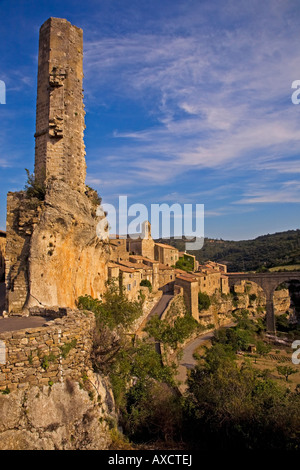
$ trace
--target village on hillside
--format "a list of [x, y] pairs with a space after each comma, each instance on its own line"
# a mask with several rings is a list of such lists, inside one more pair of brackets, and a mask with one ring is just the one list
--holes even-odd
[[[120, 290], [124, 291], [130, 301], [138, 300], [140, 294], [141, 286], [148, 286], [153, 294], [160, 290], [164, 293], [182, 292], [187, 307], [195, 319], [199, 321], [198, 296], [199, 291], [210, 296], [218, 292], [226, 294], [230, 292], [226, 265], [210, 261], [200, 265], [194, 255], [183, 252], [168, 244], [156, 242], [151, 235], [151, 224], [145, 220], [140, 237], [132, 239], [129, 235], [125, 238], [114, 235], [110, 235], [109, 245], [110, 249], [110, 255], [107, 266], [107, 280], [117, 280]], [[0, 231], [0, 279], [4, 280], [5, 268], [5, 256], [6, 232]], [[184, 263], [185, 269], [180, 269], [180, 261]]]
[[[219, 292], [225, 294], [229, 293], [229, 286], [226, 265], [208, 261], [200, 266], [194, 255], [182, 252], [170, 245], [156, 242], [151, 235], [151, 226], [148, 221], [143, 224], [141, 236], [135, 239], [117, 237], [110, 237], [111, 255], [108, 267], [108, 278], [113, 279], [118, 279], [121, 286], [127, 294], [130, 300], [136, 300], [139, 295], [141, 285], [147, 285], [146, 280], [153, 291], [161, 290], [166, 293], [182, 291], [187, 308], [195, 319], [199, 321], [198, 296], [199, 291], [210, 296]], [[186, 269], [180, 269], [180, 260], [184, 263]]]

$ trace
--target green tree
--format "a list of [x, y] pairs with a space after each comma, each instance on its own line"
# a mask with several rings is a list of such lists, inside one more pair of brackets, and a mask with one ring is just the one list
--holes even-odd
[[146, 326], [144, 330], [146, 332], [158, 342], [170, 347], [175, 350], [178, 348], [178, 344], [184, 342], [195, 330], [199, 329], [199, 323], [189, 314], [187, 314], [182, 317], [177, 317], [172, 325], [166, 320], [162, 320], [156, 315], [150, 319]]
[[120, 290], [115, 280], [110, 280], [107, 284], [107, 289], [103, 297], [103, 301], [98, 299], [94, 299], [90, 296], [87, 295], [79, 297], [77, 304], [79, 309], [89, 310], [95, 313], [98, 324], [104, 324], [111, 329], [113, 329], [119, 326], [127, 328], [142, 314], [142, 301], [130, 301], [127, 297], [124, 289]]
[[143, 286], [148, 287], [149, 291], [152, 292], [152, 285], [150, 281], [146, 279], [144, 279], [140, 282], [140, 286]]
[[202, 292], [199, 292], [198, 295], [198, 308], [199, 312], [203, 310], [207, 310], [210, 307], [211, 303], [210, 297], [206, 293]]
[[290, 366], [286, 365], [281, 365], [283, 366], [277, 366], [277, 368], [278, 374], [284, 376], [287, 382], [288, 382], [288, 380], [289, 376], [298, 372], [298, 370]]
[[260, 449], [298, 449], [298, 432], [300, 424], [300, 394], [288, 391], [272, 380], [265, 374], [261, 374], [252, 367], [250, 363], [239, 366], [234, 359], [235, 355], [230, 345], [215, 343], [203, 356], [196, 369], [191, 372], [188, 382], [188, 389], [184, 406], [184, 433], [192, 448], [197, 450]]
[[265, 343], [264, 341], [260, 340], [258, 340], [256, 344], [256, 351], [258, 355], [263, 356], [267, 355], [271, 350], [272, 349], [270, 345]]

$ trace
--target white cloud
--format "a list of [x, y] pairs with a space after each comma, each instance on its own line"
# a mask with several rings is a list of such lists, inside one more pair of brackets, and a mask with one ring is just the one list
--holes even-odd
[[235, 202], [237, 204], [245, 204], [278, 203], [280, 204], [285, 203], [300, 203], [300, 181], [287, 181], [270, 188], [268, 187], [260, 188], [256, 190], [250, 191], [240, 200]]
[[[163, 185], [174, 181], [188, 171], [199, 172], [200, 179], [202, 170], [237, 172], [245, 179], [249, 171], [255, 171], [262, 191], [244, 196], [237, 202], [245, 204], [277, 201], [298, 202], [298, 194], [287, 187], [280, 193], [264, 188], [264, 178], [270, 178], [273, 185], [279, 185], [290, 172], [299, 173], [300, 163], [296, 157], [300, 144], [299, 108], [291, 103], [291, 82], [299, 78], [300, 51], [292, 46], [298, 35], [298, 22], [289, 10], [295, 6], [290, 1], [250, 2], [241, 1], [238, 8], [235, 2], [228, 1], [216, 13], [216, 6], [195, 6], [176, 23], [172, 17], [172, 25], [157, 24], [152, 32], [145, 25], [145, 30], [112, 38], [102, 38], [85, 43], [85, 69], [88, 107], [93, 105], [93, 96], [109, 107], [113, 103], [126, 99], [126, 106], [130, 108], [130, 101], [142, 105], [146, 116], [152, 119], [152, 125], [136, 129], [132, 125], [124, 126], [113, 133], [116, 144], [102, 148], [103, 160], [110, 169], [121, 165], [125, 176], [137, 186]], [[204, 15], [217, 14], [215, 25], [210, 23]], [[250, 182], [245, 180], [244, 189], [249, 187]], [[191, 189], [188, 200], [195, 191]]]

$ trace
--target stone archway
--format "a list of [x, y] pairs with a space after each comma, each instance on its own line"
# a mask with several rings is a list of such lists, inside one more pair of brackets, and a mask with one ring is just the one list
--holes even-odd
[[[300, 280], [292, 279], [294, 280], [288, 280], [283, 283], [278, 285], [274, 292], [273, 297], [273, 301], [276, 317], [278, 316], [278, 303], [282, 302], [281, 309], [281, 314], [285, 316], [289, 323], [298, 323], [300, 316]], [[284, 291], [282, 295], [279, 294]], [[287, 319], [286, 314], [288, 317]]]
[[246, 280], [254, 282], [260, 286], [263, 290], [266, 296], [266, 325], [267, 331], [271, 333], [275, 333], [276, 331], [274, 308], [273, 298], [275, 290], [281, 283], [294, 280], [300, 281], [300, 272], [274, 272], [272, 273], [268, 272], [266, 273], [227, 273], [228, 278], [230, 287], [234, 286], [238, 281]]

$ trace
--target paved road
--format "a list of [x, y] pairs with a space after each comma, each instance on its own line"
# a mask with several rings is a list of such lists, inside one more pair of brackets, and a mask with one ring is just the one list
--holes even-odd
[[34, 328], [43, 326], [49, 319], [44, 317], [39, 316], [35, 317], [15, 317], [3, 318], [2, 315], [5, 305], [5, 283], [0, 283], [0, 333], [21, 330], [29, 328]]
[[22, 330], [24, 329], [41, 327], [46, 324], [50, 319], [48, 318], [36, 316], [32, 317], [12, 317], [6, 318], [0, 317], [0, 333], [12, 331]]
[[168, 305], [170, 301], [174, 296], [173, 294], [163, 294], [162, 296], [152, 309], [149, 314], [145, 319], [136, 332], [137, 336], [143, 335], [143, 330], [148, 322], [154, 315], [158, 315], [160, 317]]
[[157, 303], [153, 308], [147, 318], [147, 321], [152, 317], [155, 315], [161, 316], [168, 305], [170, 301], [174, 296], [173, 294], [163, 294], [159, 301]]
[[[202, 344], [206, 341], [212, 338], [214, 334], [213, 331], [205, 334], [196, 338], [186, 345], [183, 351], [183, 356], [179, 363], [178, 372], [176, 379], [182, 383], [179, 387], [180, 391], [184, 392], [187, 387], [185, 383], [187, 378], [187, 370], [192, 369], [196, 366], [197, 362], [193, 355], [194, 351]], [[223, 326], [220, 328], [229, 328], [235, 325], [232, 323]]]
[[185, 382], [187, 378], [187, 370], [195, 367], [197, 362], [193, 356], [194, 351], [202, 344], [206, 341], [212, 338], [214, 334], [213, 332], [209, 332], [202, 336], [198, 337], [187, 344], [183, 351], [183, 356], [179, 363], [178, 372], [176, 379], [182, 383], [179, 388], [182, 392], [186, 390], [186, 386]]

